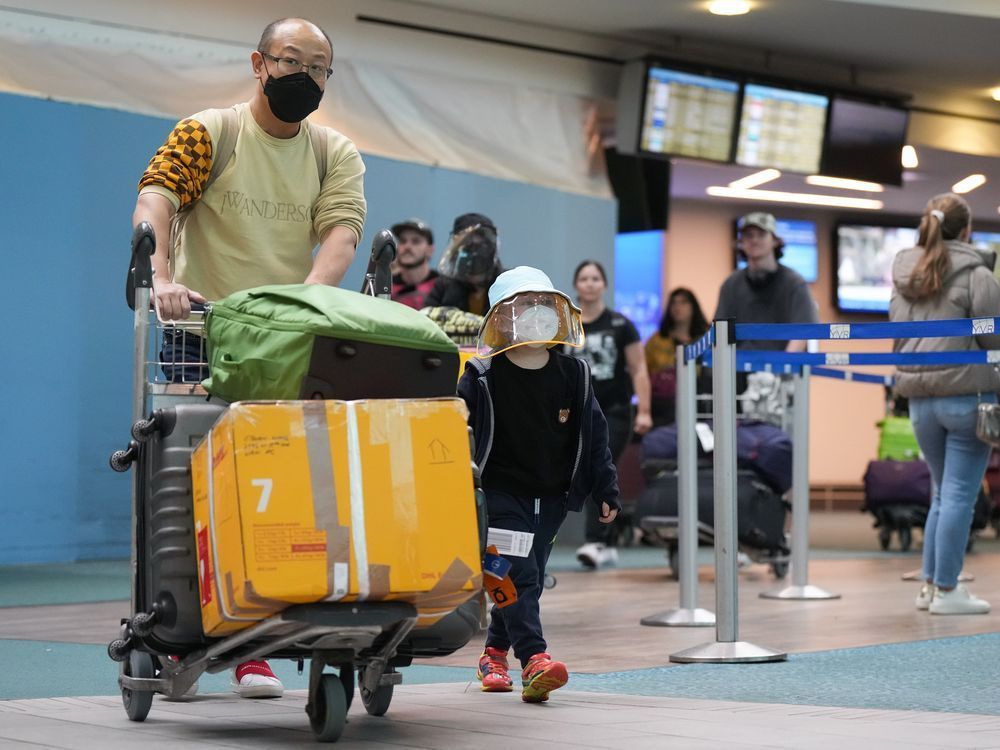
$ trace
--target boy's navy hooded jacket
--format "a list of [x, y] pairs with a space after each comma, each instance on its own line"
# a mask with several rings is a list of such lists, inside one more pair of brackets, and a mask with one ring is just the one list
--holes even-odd
[[[606, 420], [593, 394], [589, 365], [584, 359], [567, 357], [578, 368], [579, 378], [576, 391], [579, 399], [580, 429], [576, 458], [567, 497], [568, 510], [581, 511], [586, 499], [589, 495], [599, 508], [604, 501], [612, 508], [620, 509], [617, 476], [608, 445], [608, 433]], [[470, 411], [470, 421], [476, 441], [474, 459], [480, 470], [485, 470], [492, 447], [494, 429], [492, 396], [494, 373], [489, 359], [474, 358], [466, 363], [465, 371], [458, 385], [458, 393], [465, 401]], [[553, 356], [565, 356], [552, 351]]]

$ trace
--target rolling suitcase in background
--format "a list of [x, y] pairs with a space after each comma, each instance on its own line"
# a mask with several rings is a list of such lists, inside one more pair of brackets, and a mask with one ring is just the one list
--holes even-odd
[[[789, 505], [751, 470], [737, 470], [737, 538], [742, 549], [758, 553], [759, 561], [769, 562], [776, 577], [781, 578], [786, 574], [789, 550], [785, 533], [785, 524], [789, 509]], [[676, 531], [678, 511], [678, 475], [675, 462], [646, 461], [643, 467], [649, 482], [637, 502], [635, 515], [640, 527], [653, 537], [650, 542], [667, 545], [672, 569], [676, 572], [676, 562], [670, 551], [676, 551]], [[714, 526], [714, 477], [710, 466], [698, 467], [698, 506], [699, 536], [706, 542], [710, 540]]]
[[908, 461], [892, 460], [878, 460], [869, 462], [863, 479], [865, 500], [863, 508], [875, 517], [875, 528], [879, 529], [879, 542], [883, 550], [889, 550], [893, 533], [898, 534], [901, 551], [908, 551], [912, 545], [912, 527], [923, 528], [930, 503], [932, 490], [930, 472], [926, 462], [917, 459]]

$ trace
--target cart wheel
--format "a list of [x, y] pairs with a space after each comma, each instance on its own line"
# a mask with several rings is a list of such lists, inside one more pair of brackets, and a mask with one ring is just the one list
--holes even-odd
[[775, 562], [771, 564], [771, 570], [776, 579], [780, 580], [784, 579], [787, 575], [789, 567], [789, 562]]
[[[368, 714], [374, 716], [381, 716], [386, 713], [390, 705], [393, 695], [394, 684], [379, 685], [376, 690], [372, 692], [366, 689], [362, 676], [361, 683], [359, 688], [363, 704]], [[387, 671], [387, 673], [395, 672], [395, 669], [390, 667]]]
[[334, 742], [338, 740], [342, 733], [346, 723], [346, 696], [340, 677], [332, 674], [323, 674], [311, 702], [313, 711], [310, 717], [310, 724], [318, 741], [323, 742]]
[[[151, 708], [154, 692], [128, 689], [123, 687], [121, 691], [123, 704], [129, 720], [137, 722], [144, 721]], [[154, 678], [153, 658], [148, 654], [137, 650], [132, 650], [126, 660], [122, 662], [122, 673], [127, 676], [142, 678]]]
[[345, 693], [345, 712], [349, 710], [352, 704], [355, 691], [355, 668], [353, 664], [349, 664], [340, 667], [339, 672], [339, 678]]
[[677, 547], [668, 548], [667, 554], [670, 568], [669, 575], [670, 580], [679, 581], [679, 550]]
[[546, 573], [543, 580], [543, 585], [544, 589], [550, 589], [554, 588], [557, 584], [557, 580], [555, 576], [550, 574]]
[[912, 545], [912, 531], [910, 527], [904, 527], [899, 529], [898, 534], [899, 535], [900, 547], [903, 552], [909, 551]]
[[883, 551], [888, 551], [890, 546], [892, 530], [886, 527], [882, 527], [879, 531], [879, 542], [880, 546]]

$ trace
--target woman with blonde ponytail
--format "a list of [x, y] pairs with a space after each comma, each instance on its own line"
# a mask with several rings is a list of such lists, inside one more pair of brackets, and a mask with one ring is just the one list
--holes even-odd
[[[899, 366], [896, 378], [896, 393], [909, 399], [911, 418], [920, 447], [932, 473], [934, 492], [924, 531], [922, 574], [925, 582], [916, 600], [916, 608], [940, 615], [989, 613], [991, 604], [971, 594], [959, 581], [975, 503], [991, 449], [976, 437], [976, 416], [979, 403], [995, 403], [1000, 386], [1000, 375], [994, 365]], [[1000, 316], [1000, 284], [994, 274], [994, 253], [981, 251], [969, 244], [972, 214], [965, 200], [949, 192], [930, 199], [919, 224], [918, 246], [897, 253], [893, 267], [893, 290], [889, 314], [892, 321], [917, 321], [962, 318], [990, 318]], [[993, 333], [962, 338], [897, 339], [893, 350], [903, 352], [963, 351], [983, 349], [1000, 350], [1000, 335]]]

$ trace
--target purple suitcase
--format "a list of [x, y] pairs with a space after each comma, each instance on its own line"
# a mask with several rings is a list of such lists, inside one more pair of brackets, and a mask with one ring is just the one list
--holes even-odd
[[869, 463], [864, 476], [865, 507], [871, 511], [889, 505], [913, 505], [929, 507], [931, 498], [931, 476], [926, 462], [919, 460], [904, 461], [884, 460], [876, 460]]

